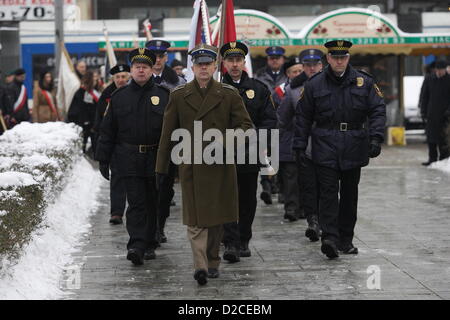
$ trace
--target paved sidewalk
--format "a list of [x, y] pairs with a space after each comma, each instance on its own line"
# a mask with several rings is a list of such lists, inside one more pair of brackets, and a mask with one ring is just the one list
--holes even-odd
[[[69, 294], [66, 299], [416, 299], [450, 299], [450, 175], [424, 168], [419, 164], [426, 159], [425, 144], [418, 143], [402, 148], [384, 148], [382, 155], [363, 170], [360, 188], [359, 211], [354, 243], [361, 252], [356, 256], [341, 255], [337, 260], [329, 261], [320, 251], [320, 242], [311, 243], [304, 236], [306, 220], [291, 223], [283, 221], [283, 207], [274, 200], [274, 205], [268, 207], [259, 199], [254, 228], [254, 237], [250, 244], [252, 258], [242, 258], [240, 263], [233, 264], [221, 263], [221, 278], [210, 280], [206, 286], [200, 288], [193, 278], [191, 250], [186, 235], [186, 228], [181, 223], [180, 193], [176, 193], [176, 204], [167, 223], [167, 234], [169, 241], [157, 251], [157, 259], [145, 262], [144, 266], [136, 267], [126, 260], [126, 250], [127, 234], [124, 226], [112, 226], [108, 225], [109, 195], [108, 183], [104, 184], [101, 194], [103, 205], [92, 218], [92, 230], [80, 245], [80, 251], [75, 257], [75, 264], [81, 266], [81, 289], [66, 290]], [[367, 273], [369, 267], [380, 269], [380, 289], [370, 289], [367, 285], [368, 278], [375, 275]]]

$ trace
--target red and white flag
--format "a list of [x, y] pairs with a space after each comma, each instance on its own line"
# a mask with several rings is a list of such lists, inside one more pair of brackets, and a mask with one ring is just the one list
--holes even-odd
[[[190, 34], [189, 45], [189, 51], [193, 49], [197, 45], [203, 43], [211, 45], [211, 32], [209, 22], [209, 15], [207, 6], [205, 0], [195, 0], [194, 5], [194, 13], [191, 22]], [[186, 78], [188, 82], [193, 80], [194, 76], [191, 68], [192, 66], [192, 61], [190, 55], [188, 55], [187, 64], [187, 73]]]

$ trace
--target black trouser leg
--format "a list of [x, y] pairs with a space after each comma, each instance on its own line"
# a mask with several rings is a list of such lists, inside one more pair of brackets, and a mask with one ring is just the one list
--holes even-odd
[[238, 183], [239, 216], [239, 222], [235, 222], [224, 224], [224, 230], [223, 241], [226, 246], [232, 246], [236, 248], [239, 248], [241, 242], [247, 242], [251, 239], [252, 235], [251, 227], [255, 216], [257, 203], [257, 190], [258, 172], [253, 173], [237, 173]]
[[429, 155], [429, 162], [432, 162], [437, 161], [438, 157], [437, 144], [433, 143], [428, 143]]
[[156, 248], [158, 243], [156, 239], [157, 221], [157, 197], [154, 178], [138, 177], [127, 177], [125, 178], [128, 207], [126, 214], [126, 227], [130, 238], [126, 249], [137, 248], [143, 252], [148, 248]]
[[281, 179], [283, 182], [283, 187], [282, 191], [284, 195], [284, 206], [285, 212], [291, 212], [296, 213], [299, 209], [299, 200], [298, 169], [296, 163], [292, 162], [280, 162], [281, 174]]
[[239, 203], [239, 221], [238, 223], [240, 235], [240, 242], [249, 242], [252, 237], [252, 226], [254, 219], [256, 211], [257, 203], [257, 192], [258, 176], [258, 172], [250, 173], [238, 173], [238, 181]]
[[126, 204], [126, 188], [124, 178], [120, 176], [113, 169], [111, 170], [110, 185], [110, 194], [111, 212], [111, 216], [123, 216], [125, 210]]
[[265, 191], [269, 193], [270, 194], [272, 194], [272, 187], [270, 176], [266, 175], [261, 175], [260, 183], [261, 183], [263, 191]]
[[358, 185], [360, 181], [361, 168], [357, 168], [351, 170], [341, 171], [340, 199], [339, 208], [339, 216], [338, 220], [339, 224], [339, 232], [340, 242], [343, 244], [348, 244], [352, 243], [354, 233], [354, 229], [357, 219], [358, 190]]
[[319, 198], [319, 191], [315, 166], [313, 162], [309, 159], [306, 159], [305, 164], [307, 166], [300, 166], [299, 171], [299, 184], [302, 191], [300, 195], [302, 199], [305, 215], [308, 222], [311, 222], [312, 217], [314, 216], [318, 218]]
[[439, 152], [439, 160], [441, 160], [445, 159], [449, 157], [449, 147], [446, 142], [442, 141], [444, 142], [442, 142], [438, 144]]
[[338, 194], [339, 190], [339, 183], [340, 171], [321, 166], [316, 166], [317, 177], [318, 179], [320, 191], [319, 202], [319, 221], [322, 232], [322, 240], [331, 240], [337, 242], [339, 238], [338, 220], [339, 210]]

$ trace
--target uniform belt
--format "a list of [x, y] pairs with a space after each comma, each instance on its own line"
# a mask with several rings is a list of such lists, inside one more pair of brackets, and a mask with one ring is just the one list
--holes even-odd
[[366, 128], [364, 123], [348, 122], [337, 122], [335, 123], [317, 123], [316, 126], [317, 128], [328, 129], [343, 131], [344, 132], [350, 130], [358, 130]]
[[139, 153], [148, 153], [152, 150], [156, 150], [158, 146], [158, 144], [146, 145], [136, 145], [123, 142], [120, 142], [119, 145], [123, 146], [131, 150], [136, 151]]

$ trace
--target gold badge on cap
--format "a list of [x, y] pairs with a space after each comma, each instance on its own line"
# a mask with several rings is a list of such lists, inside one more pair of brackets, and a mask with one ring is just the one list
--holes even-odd
[[374, 87], [377, 94], [379, 96], [382, 98], [383, 98], [383, 95], [380, 89], [377, 85], [378, 84], [374, 84]]
[[145, 48], [139, 48], [139, 50], [138, 50], [140, 55], [144, 55], [145, 53]]
[[362, 77], [358, 77], [356, 78], [357, 82], [357, 86], [359, 87], [362, 87], [364, 84], [364, 78]]
[[231, 42], [230, 45], [231, 48], [235, 48], [236, 46], [236, 42]]
[[151, 99], [152, 104], [155, 105], [159, 105], [160, 99], [158, 96], [152, 96]]
[[337, 46], [339, 47], [343, 47], [344, 41], [337, 41]]
[[246, 96], [247, 94], [248, 99], [253, 99], [255, 96], [255, 91], [251, 89], [250, 89], [246, 91]]

